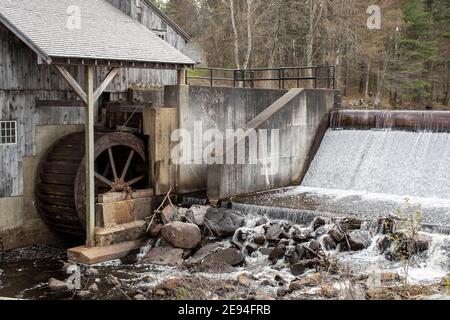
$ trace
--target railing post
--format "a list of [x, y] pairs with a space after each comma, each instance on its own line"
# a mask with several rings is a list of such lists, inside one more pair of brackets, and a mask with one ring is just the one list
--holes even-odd
[[210, 72], [210, 86], [213, 87], [213, 70], [211, 67]]
[[297, 72], [297, 88], [300, 88], [300, 70], [298, 67]]
[[336, 66], [331, 67], [333, 68], [333, 89], [335, 90], [337, 88], [336, 77]]
[[314, 88], [317, 89], [317, 72], [318, 68], [316, 68], [318, 67], [314, 68]]
[[282, 70], [280, 69], [278, 69], [278, 75], [279, 85], [279, 89], [282, 89], [282, 79], [281, 81], [282, 75]]

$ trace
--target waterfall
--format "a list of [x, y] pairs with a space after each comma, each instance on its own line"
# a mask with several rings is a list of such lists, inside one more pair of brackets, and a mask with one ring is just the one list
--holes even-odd
[[450, 199], [450, 133], [418, 132], [383, 130], [334, 130], [330, 129], [326, 134], [321, 146], [301, 186], [308, 187], [358, 191], [373, 193], [397, 195], [407, 197], [414, 197]]

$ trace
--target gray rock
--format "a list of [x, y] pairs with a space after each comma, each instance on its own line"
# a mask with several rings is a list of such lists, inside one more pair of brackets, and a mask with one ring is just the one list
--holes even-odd
[[99, 292], [99, 289], [97, 284], [95, 283], [91, 284], [88, 288], [88, 289], [91, 293], [95, 293], [94, 294]]
[[266, 236], [266, 239], [269, 241], [277, 241], [281, 239], [283, 234], [284, 234], [284, 230], [283, 230], [281, 225], [277, 224], [273, 225], [267, 230]]
[[164, 225], [174, 222], [183, 220], [182, 219], [182, 217], [180, 214], [177, 210], [179, 210], [179, 208], [170, 205], [166, 207], [165, 207], [161, 213], [161, 219]]
[[290, 268], [291, 272], [294, 276], [298, 276], [303, 275], [306, 271], [307, 269], [304, 263], [300, 262], [290, 266], [292, 267]]
[[256, 222], [256, 227], [262, 226], [268, 224], [269, 222], [269, 221], [266, 217], [263, 217], [259, 218]]
[[326, 250], [331, 251], [336, 249], [337, 248], [337, 244], [332, 238], [330, 235], [326, 235], [322, 238], [322, 242]]
[[212, 207], [208, 206], [204, 206], [194, 205], [185, 214], [187, 221], [195, 224], [199, 226], [203, 226], [207, 212]]
[[273, 248], [260, 248], [260, 250], [258, 251], [260, 251], [262, 255], [267, 256], [269, 256], [272, 252], [275, 249]]
[[260, 248], [260, 246], [254, 243], [251, 243], [246, 245], [245, 250], [246, 251], [248, 255], [250, 255], [255, 252]]
[[153, 226], [152, 227], [149, 232], [149, 236], [152, 238], [155, 238], [159, 237], [164, 226], [163, 224], [157, 224]]
[[265, 236], [261, 235], [255, 235], [253, 238], [253, 242], [256, 244], [261, 246], [265, 244], [266, 240]]
[[205, 218], [205, 223], [208, 228], [212, 231], [215, 236], [221, 237], [225, 237], [232, 236], [237, 230], [243, 226], [245, 220], [243, 216], [239, 212], [232, 210], [221, 208], [210, 208], [207, 212]]
[[348, 233], [348, 232], [361, 229], [363, 223], [361, 219], [355, 218], [346, 218], [341, 220], [340, 219], [339, 224], [340, 226], [343, 231]]
[[134, 300], [139, 301], [145, 301], [147, 300], [144, 295], [140, 294], [136, 295], [134, 298]]
[[97, 277], [99, 275], [99, 271], [97, 269], [93, 268], [88, 268], [85, 273], [86, 276], [93, 277]]
[[314, 238], [311, 232], [303, 231], [297, 229], [292, 232], [292, 238], [295, 242], [300, 243], [308, 242]]
[[279, 260], [284, 258], [286, 253], [286, 246], [282, 244], [279, 244], [269, 255], [269, 260], [274, 264], [276, 264], [278, 261]]
[[160, 247], [151, 249], [143, 259], [142, 262], [147, 263], [158, 265], [179, 266], [183, 264], [183, 256], [184, 250], [167, 246]]
[[207, 257], [215, 253], [219, 250], [224, 248], [218, 243], [212, 243], [206, 245], [200, 249], [195, 253], [193, 257], [186, 262], [188, 265], [192, 265], [199, 264]]
[[202, 262], [203, 265], [210, 265], [215, 266], [226, 265], [234, 267], [243, 265], [245, 258], [243, 254], [238, 250], [234, 248], [228, 248], [226, 249], [221, 249], [214, 253], [206, 257]]
[[313, 230], [315, 231], [319, 228], [325, 225], [326, 223], [326, 222], [323, 218], [319, 217], [317, 217], [313, 222], [312, 227], [313, 225]]
[[345, 236], [343, 232], [342, 232], [336, 227], [332, 229], [328, 232], [328, 234], [335, 242], [339, 243], [345, 240]]
[[164, 227], [161, 231], [163, 238], [175, 247], [185, 249], [192, 249], [197, 247], [200, 243], [202, 239], [201, 230], [197, 225], [189, 223], [177, 222], [173, 222], [164, 226]]
[[321, 250], [321, 246], [319, 242], [315, 240], [311, 241], [308, 245], [308, 248], [312, 251], [317, 253]]
[[371, 242], [371, 236], [369, 232], [364, 230], [356, 230], [351, 232], [348, 236], [348, 239], [350, 246], [349, 250], [354, 251], [360, 251], [366, 249], [370, 246]]
[[83, 300], [85, 299], [89, 299], [92, 295], [92, 293], [90, 291], [86, 290], [81, 290], [76, 293], [76, 298]]
[[68, 284], [65, 282], [58, 280], [54, 278], [50, 278], [52, 279], [49, 279], [48, 284], [50, 290], [55, 292], [59, 291], [63, 291], [68, 290]]
[[308, 260], [303, 260], [294, 265], [291, 266], [291, 273], [296, 276], [298, 276], [302, 275], [309, 269], [317, 269], [324, 266], [324, 262], [323, 260], [315, 259], [312, 259]]

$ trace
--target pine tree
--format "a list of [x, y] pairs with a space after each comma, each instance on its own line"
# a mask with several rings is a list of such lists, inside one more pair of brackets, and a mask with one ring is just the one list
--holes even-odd
[[399, 71], [405, 76], [401, 84], [403, 91], [403, 98], [410, 99], [420, 102], [429, 97], [432, 86], [429, 73], [432, 63], [436, 60], [438, 51], [436, 44], [432, 39], [434, 23], [431, 12], [427, 11], [424, 0], [411, 0], [403, 11], [406, 24], [406, 31], [400, 43], [402, 48], [401, 52], [402, 58], [402, 66]]

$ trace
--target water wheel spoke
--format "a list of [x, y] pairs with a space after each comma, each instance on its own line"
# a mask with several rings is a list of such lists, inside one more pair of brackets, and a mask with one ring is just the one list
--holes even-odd
[[133, 149], [130, 153], [125, 166], [122, 172], [121, 179], [122, 180], [124, 180], [128, 171], [132, 160], [134, 156], [135, 152]]
[[115, 180], [119, 179], [118, 178], [116, 167], [113, 154], [112, 151], [112, 147], [108, 148], [108, 151], [110, 162], [114, 177]]
[[95, 177], [102, 182], [111, 187], [112, 187], [113, 183], [103, 176], [97, 173], [95, 173]]
[[145, 175], [141, 175], [143, 176], [140, 176], [134, 179], [127, 182], [125, 183], [129, 186], [131, 186], [143, 180], [143, 178], [144, 180], [146, 176]]
[[108, 162], [105, 169], [103, 173], [103, 176], [106, 177], [109, 172], [109, 170], [111, 167], [110, 162]]

